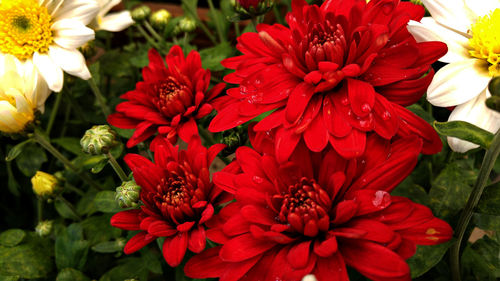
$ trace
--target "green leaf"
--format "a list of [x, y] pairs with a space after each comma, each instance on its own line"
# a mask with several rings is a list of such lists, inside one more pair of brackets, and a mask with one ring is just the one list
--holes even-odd
[[15, 281], [19, 280], [20, 276], [16, 275], [17, 276], [8, 276], [0, 275], [0, 281]]
[[114, 241], [108, 241], [99, 243], [93, 246], [92, 247], [91, 249], [96, 252], [101, 253], [111, 253], [120, 252], [124, 249], [124, 245], [123, 241], [117, 240]]
[[57, 276], [56, 281], [89, 281], [92, 280], [80, 271], [72, 268], [64, 268], [66, 269], [61, 270]]
[[219, 44], [214, 47], [204, 49], [199, 52], [201, 57], [202, 61], [203, 68], [207, 68], [213, 71], [219, 71], [224, 70], [224, 67], [219, 63], [223, 60], [227, 58], [233, 54], [234, 50], [232, 46], [229, 43], [226, 42]]
[[95, 204], [97, 210], [106, 213], [114, 213], [118, 212], [122, 210], [118, 205], [118, 204], [115, 199], [115, 192], [113, 191], [100, 191], [96, 196], [94, 200], [94, 204]]
[[74, 223], [69, 226], [57, 236], [55, 244], [55, 250], [56, 264], [59, 270], [69, 267], [74, 268], [81, 270], [84, 266], [86, 261], [89, 247], [89, 242], [83, 239], [83, 230], [80, 224]]
[[52, 139], [52, 143], [59, 145], [67, 151], [72, 153], [76, 155], [80, 155], [83, 154], [82, 148], [80, 144], [80, 139], [77, 138], [65, 137], [63, 138]]
[[8, 247], [12, 247], [17, 245], [22, 242], [26, 235], [26, 234], [23, 230], [19, 229], [10, 229], [5, 231], [0, 234], [0, 245], [2, 245]]
[[0, 275], [5, 276], [17, 276], [28, 279], [43, 278], [47, 276], [53, 269], [53, 261], [50, 257], [50, 254], [44, 246], [37, 241], [33, 240], [13, 247], [6, 247], [0, 246]]
[[500, 216], [496, 215], [488, 215], [484, 214], [474, 213], [473, 216], [473, 221], [475, 225], [479, 228], [483, 230], [488, 230], [497, 232], [500, 231]]
[[99, 162], [93, 167], [92, 166], [91, 172], [95, 174], [97, 174], [101, 172], [108, 163], [108, 159], [104, 159]]
[[500, 245], [496, 242], [485, 235], [482, 239], [480, 239], [474, 243], [467, 246], [462, 255], [462, 266], [466, 276], [472, 276], [476, 280], [487, 281], [496, 281], [500, 276]]
[[89, 189], [76, 205], [76, 210], [79, 215], [89, 215], [97, 211], [97, 210], [94, 203], [94, 199], [96, 195], [99, 192], [95, 189]]
[[89, 241], [90, 245], [94, 245], [99, 243], [104, 242], [120, 237], [122, 231], [121, 230], [110, 225], [111, 214], [101, 214], [103, 215], [89, 217], [81, 222], [85, 237]]
[[26, 145], [32, 142], [31, 138], [27, 140], [22, 142], [16, 145], [10, 149], [5, 159], [5, 161], [11, 161], [18, 157], [21, 153]]
[[418, 116], [420, 117], [430, 124], [431, 124], [435, 121], [434, 117], [430, 113], [426, 111], [418, 104], [414, 104], [407, 107], [406, 108], [414, 113]]
[[427, 193], [423, 187], [419, 185], [412, 182], [410, 178], [407, 178], [394, 189], [391, 193], [392, 196], [401, 196], [409, 198], [414, 202], [428, 206], [430, 201], [429, 197]]
[[440, 244], [441, 245], [427, 246], [417, 245], [417, 250], [414, 256], [407, 260], [407, 262], [411, 269], [411, 277], [414, 278], [421, 276], [435, 266], [441, 260], [448, 249], [453, 243], [451, 240], [446, 243]]
[[48, 160], [44, 149], [35, 144], [31, 143], [24, 147], [23, 151], [20, 153], [16, 159], [16, 164], [19, 169], [25, 176], [30, 177], [34, 176], [37, 171], [41, 168], [42, 164]]
[[198, 0], [182, 0], [182, 8], [183, 10], [186, 14], [194, 19], [199, 19], [197, 12], [197, 6]]
[[493, 139], [493, 134], [487, 131], [467, 122], [461, 121], [439, 122], [435, 121], [433, 125], [437, 132], [442, 135], [454, 137], [474, 143], [480, 145], [483, 149], [488, 149]]
[[497, 215], [499, 214], [500, 206], [500, 185], [499, 183], [495, 184], [496, 185], [486, 187], [477, 206], [476, 210], [480, 213], [492, 215]]
[[78, 220], [80, 219], [68, 205], [59, 199], [56, 199], [54, 203], [56, 210], [61, 216], [61, 217], [73, 220]]
[[451, 163], [442, 170], [432, 183], [432, 187], [429, 193], [430, 199], [430, 206], [437, 217], [444, 218], [450, 218], [461, 210], [465, 205], [477, 175], [477, 171], [472, 168], [466, 160], [460, 160]]
[[146, 280], [149, 272], [141, 258], [129, 258], [125, 259], [122, 259], [126, 262], [117, 266], [112, 269], [104, 274], [98, 281], [122, 281], [126, 279], [130, 279], [135, 278], [141, 280]]

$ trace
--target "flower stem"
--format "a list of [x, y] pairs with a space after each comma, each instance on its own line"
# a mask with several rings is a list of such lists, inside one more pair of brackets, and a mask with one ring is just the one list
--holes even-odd
[[161, 46], [147, 33], [141, 25], [136, 25], [136, 26], [141, 34], [153, 47], [159, 51], [162, 50]]
[[105, 117], [106, 118], [107, 116], [111, 114], [111, 113], [109, 109], [106, 104], [105, 100], [102, 94], [93, 77], [92, 77], [88, 80], [87, 80], [98, 102]]
[[63, 197], [60, 194], [56, 199], [60, 201], [66, 205], [74, 216], [80, 221], [82, 220], [81, 218], [76, 211], [75, 207], [68, 201]]
[[38, 223], [42, 222], [43, 218], [43, 203], [42, 199], [38, 198], [37, 203], [37, 217]]
[[468, 225], [472, 217], [474, 209], [478, 204], [487, 182], [493, 167], [500, 153], [500, 130], [498, 130], [491, 144], [484, 157], [474, 188], [460, 217], [456, 228], [457, 242], [450, 248], [450, 263], [452, 275], [452, 280], [457, 281], [461, 281], [460, 264], [460, 249], [463, 238]]
[[226, 40], [222, 31], [223, 31], [223, 29], [221, 25], [220, 27], [220, 22], [216, 20], [216, 14], [217, 10], [216, 10], [212, 0], [208, 0], [209, 10], [210, 8], [210, 13], [214, 22], [216, 28], [220, 43], [222, 43], [226, 41]]
[[70, 191], [72, 191], [76, 193], [81, 196], [84, 196], [85, 194], [85, 193], [76, 187], [68, 183], [67, 183], [63, 186]]
[[149, 23], [148, 21], [144, 21], [143, 23], [146, 28], [151, 34], [155, 39], [162, 43], [165, 41], [156, 31]]
[[110, 165], [112, 166], [114, 170], [121, 180], [122, 181], [127, 181], [128, 179], [127, 175], [118, 163], [114, 157], [109, 151], [106, 155], [107, 155]]
[[195, 20], [198, 26], [202, 29], [209, 39], [213, 44], [217, 44], [216, 38], [215, 37], [207, 27], [199, 18], [197, 15], [197, 11], [195, 10], [193, 11], [188, 4], [185, 7], [187, 13], [190, 14], [194, 15], [193, 19]]
[[50, 135], [50, 133], [54, 124], [57, 114], [62, 98], [63, 93], [56, 93], [56, 99], [53, 107], [52, 110], [47, 127], [45, 132], [46, 132], [47, 135]]
[[103, 190], [98, 184], [93, 181], [87, 173], [78, 170], [76, 166], [75, 166], [62, 154], [40, 133], [38, 129], [35, 129], [33, 136], [34, 140], [55, 157], [59, 160], [67, 167], [77, 174], [81, 179], [91, 186], [99, 190]]

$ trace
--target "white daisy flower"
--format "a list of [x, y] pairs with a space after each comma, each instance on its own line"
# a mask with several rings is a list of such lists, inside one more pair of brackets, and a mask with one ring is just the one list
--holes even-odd
[[[495, 133], [500, 127], [500, 113], [489, 109], [485, 104], [485, 99], [490, 96], [487, 86], [492, 77], [500, 75], [500, 0], [422, 0], [432, 17], [425, 17], [420, 22], [410, 21], [408, 29], [419, 42], [428, 41], [444, 41], [448, 46], [448, 53], [439, 60], [448, 64], [437, 72], [428, 90], [427, 98], [430, 103], [436, 106], [445, 107], [456, 106], [449, 118], [449, 121], [466, 121], [491, 132]], [[465, 141], [449, 137], [448, 142], [453, 151], [464, 152], [479, 146]]]
[[7, 133], [17, 133], [23, 131], [26, 125], [34, 119], [36, 111], [43, 112], [45, 101], [50, 93], [46, 83], [39, 75], [35, 68], [31, 66], [17, 62], [14, 56], [10, 55], [0, 56], [0, 131]]
[[96, 30], [104, 30], [114, 32], [122, 31], [134, 23], [134, 22], [129, 11], [124, 11], [108, 14], [111, 8], [119, 4], [122, 0], [97, 0], [100, 7], [100, 9], [96, 17], [90, 26]]
[[86, 80], [91, 77], [83, 56], [77, 49], [90, 40], [94, 40], [94, 31], [86, 26], [94, 19], [99, 10], [99, 4], [94, 0], [0, 0], [0, 56], [8, 54], [15, 56], [18, 60], [24, 63], [33, 64], [45, 80], [51, 90], [58, 92], [63, 88], [63, 71]]

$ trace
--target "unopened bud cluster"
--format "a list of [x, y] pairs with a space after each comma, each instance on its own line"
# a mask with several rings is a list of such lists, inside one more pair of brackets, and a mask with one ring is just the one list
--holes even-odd
[[274, 4], [274, 0], [236, 0], [235, 5], [235, 11], [238, 15], [240, 19], [244, 19], [253, 18], [265, 14], [272, 8]]
[[116, 188], [116, 192], [115, 199], [118, 203], [121, 208], [137, 207], [140, 196], [140, 193], [141, 187], [134, 182], [136, 181], [124, 181], [126, 182], [122, 182], [122, 185]]
[[115, 131], [111, 129], [108, 125], [97, 125], [86, 131], [80, 142], [83, 151], [88, 154], [95, 155], [105, 154], [109, 152], [109, 150], [116, 146], [119, 143], [115, 140], [117, 135]]
[[500, 77], [495, 77], [489, 81], [488, 89], [491, 95], [491, 97], [487, 98], [486, 102], [486, 106], [489, 108], [498, 112], [500, 112]]

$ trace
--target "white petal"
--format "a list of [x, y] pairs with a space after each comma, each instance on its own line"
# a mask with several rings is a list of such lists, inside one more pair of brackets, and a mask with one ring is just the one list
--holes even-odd
[[[500, 127], [500, 113], [497, 112], [490, 109], [484, 104], [487, 96], [487, 90], [485, 89], [480, 95], [466, 103], [458, 106], [454, 109], [449, 118], [449, 121], [466, 121], [490, 132], [495, 133]], [[452, 138], [448, 137], [448, 142], [451, 148], [455, 151], [462, 153], [479, 146], [456, 138]]]
[[54, 23], [51, 28], [54, 32], [54, 42], [62, 47], [69, 49], [77, 48], [82, 46], [87, 42], [95, 38], [95, 34], [93, 30], [87, 27], [82, 23], [72, 19], [62, 19], [64, 20], [59, 20]]
[[61, 91], [63, 85], [64, 75], [61, 67], [56, 64], [48, 55], [35, 52], [33, 56], [33, 61], [39, 72], [46, 82], [51, 90], [57, 92]]
[[25, 125], [20, 123], [17, 117], [19, 114], [15, 108], [9, 102], [5, 101], [0, 101], [0, 130], [4, 131], [5, 132], [17, 132], [21, 130], [24, 126]]
[[102, 18], [98, 28], [101, 30], [104, 30], [114, 32], [122, 31], [134, 23], [134, 22], [129, 11], [124, 11], [117, 13], [113, 13]]
[[70, 1], [66, 0], [60, 8], [56, 12], [53, 17], [56, 21], [63, 19], [73, 19], [81, 22], [85, 25], [89, 24], [91, 20], [93, 20], [99, 11], [99, 7], [98, 3], [94, 0], [72, 0]]
[[40, 6], [42, 6], [46, 7], [50, 15], [53, 16], [61, 6], [64, 2], [66, 0], [40, 0], [39, 2]]
[[427, 100], [432, 104], [436, 106], [445, 107], [458, 105], [466, 102], [472, 99], [481, 93], [485, 89], [491, 78], [488, 72], [487, 66], [483, 60], [475, 59], [466, 60], [449, 64], [440, 69], [436, 74], [427, 91]]
[[463, 34], [467, 34], [467, 31], [472, 23], [471, 18], [467, 15], [467, 11], [463, 2], [463, 0], [422, 0], [423, 4], [427, 8], [434, 19], [441, 24], [447, 27], [455, 30]]
[[98, 0], [100, 7], [99, 15], [102, 16], [106, 15], [112, 8], [113, 7], [117, 5], [122, 1], [120, 0], [108, 0], [102, 1], [103, 0], [99, 1]]
[[500, 1], [496, 0], [464, 0], [466, 7], [471, 10], [476, 18], [479, 17], [483, 16], [488, 14], [497, 8], [500, 8]]
[[448, 47], [448, 51], [446, 55], [440, 58], [439, 61], [449, 63], [459, 61], [470, 58], [468, 51], [469, 44], [467, 38], [460, 34], [444, 27], [436, 22], [435, 20], [429, 17], [426, 17], [421, 20], [421, 23], [414, 21], [410, 21], [408, 24], [408, 30], [415, 38], [417, 42], [440, 41], [446, 43]]
[[50, 58], [66, 72], [70, 74], [81, 78], [87, 80], [91, 77], [90, 73], [86, 65], [86, 62], [84, 57], [78, 50], [74, 49], [69, 50], [55, 46], [49, 46], [49, 54]]
[[14, 97], [16, 104], [17, 112], [24, 114], [30, 113], [32, 112], [32, 108], [31, 104], [26, 98], [23, 93], [18, 90], [20, 89], [16, 89], [12, 88], [6, 93], [10, 96]]

